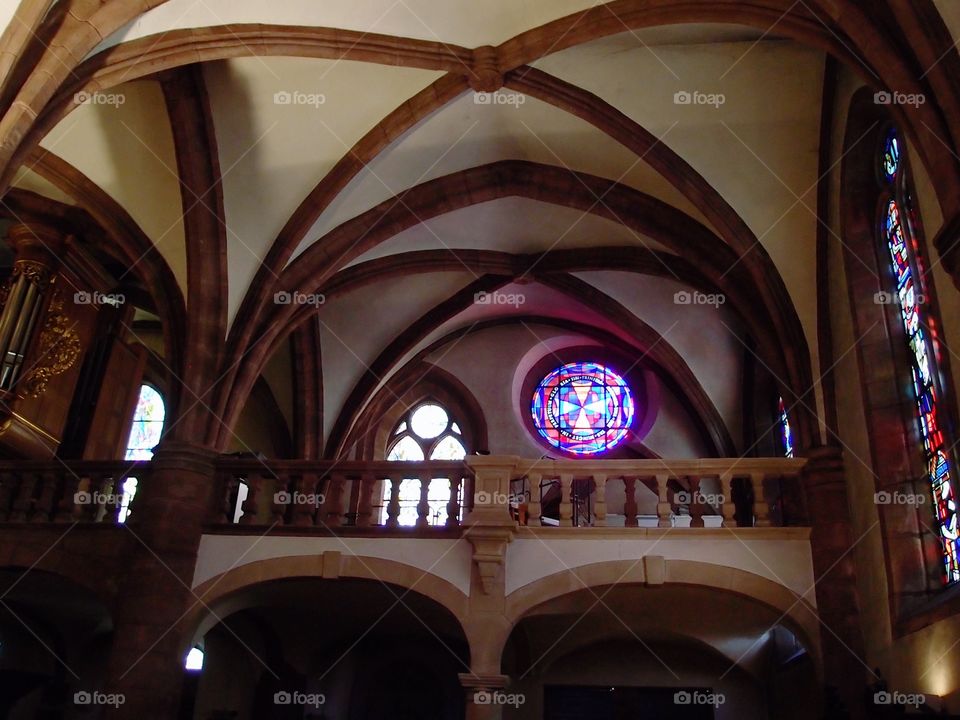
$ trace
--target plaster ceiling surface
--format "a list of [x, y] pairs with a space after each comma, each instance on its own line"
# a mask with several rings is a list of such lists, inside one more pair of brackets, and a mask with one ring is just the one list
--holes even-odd
[[64, 159], [79, 170], [123, 207], [152, 241], [169, 265], [182, 289], [186, 289], [186, 252], [178, 168], [172, 133], [161, 88], [155, 81], [137, 81], [125, 84], [96, 96], [96, 100], [80, 105], [50, 131], [41, 143], [42, 147]]
[[423, 222], [400, 233], [352, 261], [347, 267], [371, 260], [413, 251], [478, 249], [505, 253], [538, 255], [553, 251], [601, 246], [616, 246], [644, 248], [669, 252], [664, 246], [614, 221], [574, 208], [569, 208], [525, 198], [509, 197], [463, 208]]
[[473, 278], [464, 272], [434, 273], [426, 280], [416, 277], [405, 277], [385, 280], [359, 289], [349, 295], [332, 298], [318, 310], [324, 381], [324, 435], [327, 436], [349, 393], [378, 355], [406, 328], [429, 310], [471, 282]]
[[231, 321], [261, 260], [291, 215], [314, 187], [355, 142], [393, 108], [437, 78], [440, 73], [399, 67], [386, 67], [365, 63], [293, 58], [252, 58], [206, 63], [205, 73], [219, 150], [227, 229], [230, 288], [229, 316]]

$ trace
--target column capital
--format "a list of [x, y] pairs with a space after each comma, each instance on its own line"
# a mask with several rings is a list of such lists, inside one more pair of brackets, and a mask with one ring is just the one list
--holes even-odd
[[507, 687], [510, 680], [509, 676], [501, 674], [491, 674], [461, 673], [457, 676], [462, 687], [469, 690], [486, 690], [501, 689]]
[[211, 473], [220, 454], [209, 448], [192, 443], [176, 440], [165, 440], [156, 448], [152, 462], [155, 467], [161, 467], [165, 469], [179, 469], [192, 472], [205, 473]]

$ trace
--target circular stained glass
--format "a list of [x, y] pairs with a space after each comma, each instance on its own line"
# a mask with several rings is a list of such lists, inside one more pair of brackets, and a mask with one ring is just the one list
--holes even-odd
[[621, 443], [627, 436], [633, 421], [635, 408], [632, 392], [623, 377], [609, 368], [593, 362], [578, 362], [564, 365], [554, 370], [541, 381], [534, 394], [531, 408], [534, 425], [541, 436], [554, 447], [578, 455], [590, 455], [609, 451]]

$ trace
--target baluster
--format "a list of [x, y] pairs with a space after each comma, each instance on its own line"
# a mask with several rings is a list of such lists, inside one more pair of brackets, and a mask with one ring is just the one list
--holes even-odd
[[769, 509], [764, 496], [764, 473], [760, 472], [753, 472], [750, 476], [754, 494], [754, 527], [770, 527]]
[[450, 500], [447, 506], [447, 515], [446, 526], [451, 528], [460, 526], [460, 502], [459, 500], [460, 490], [463, 479], [459, 473], [449, 477], [450, 491]]
[[659, 501], [657, 505], [658, 526], [662, 528], [667, 528], [672, 526], [671, 520], [672, 508], [669, 497], [669, 475], [662, 473], [656, 475], [657, 488]]
[[700, 476], [688, 476], [688, 482], [690, 497], [689, 511], [691, 516], [691, 527], [703, 527], [704, 523], [702, 518], [704, 507], [702, 495], [700, 488]]
[[34, 492], [37, 485], [37, 478], [34, 473], [26, 472], [20, 473], [20, 481], [16, 496], [8, 519], [13, 522], [25, 522], [30, 514], [32, 508]]
[[730, 528], [737, 527], [737, 522], [735, 518], [736, 508], [733, 500], [732, 479], [732, 472], [728, 471], [720, 475], [721, 490], [723, 497], [722, 507], [723, 521], [723, 525]]
[[342, 498], [345, 479], [342, 473], [338, 472], [331, 472], [328, 477], [327, 485], [322, 512], [322, 522], [328, 527], [339, 527], [343, 524], [342, 503]]
[[81, 479], [72, 472], [68, 470], [64, 475], [62, 485], [62, 490], [57, 503], [54, 518], [55, 522], [70, 522], [74, 521], [74, 498], [79, 486]]
[[315, 516], [318, 505], [317, 488], [318, 478], [316, 473], [307, 471], [303, 473], [294, 483], [295, 492], [292, 498], [293, 502], [292, 507], [291, 524], [295, 526], [313, 526], [315, 522]]
[[542, 482], [542, 473], [529, 473], [529, 483], [528, 519], [527, 524], [539, 527], [541, 523], [542, 512], [540, 483]]
[[9, 472], [2, 472], [0, 475], [0, 521], [7, 521], [10, 515], [11, 505], [15, 496], [17, 485], [15, 473]]
[[429, 526], [429, 515], [430, 509], [428, 500], [431, 480], [430, 473], [419, 473], [420, 491], [420, 499], [417, 507], [418, 517], [416, 523], [416, 528], [423, 528]]
[[283, 473], [271, 472], [269, 479], [273, 492], [270, 498], [270, 523], [279, 526], [286, 525], [292, 513], [294, 497], [298, 490], [294, 480], [290, 475]]
[[258, 523], [258, 514], [260, 498], [263, 482], [263, 478], [260, 473], [255, 472], [249, 474], [247, 478], [247, 484], [248, 490], [246, 498], [241, 505], [242, 513], [239, 524], [248, 525], [253, 525]]
[[360, 489], [356, 522], [357, 527], [369, 527], [372, 523], [373, 492], [376, 485], [376, 478], [371, 472], [367, 471], [362, 474], [360, 478]]
[[52, 471], [42, 471], [39, 475], [40, 492], [33, 506], [29, 521], [36, 523], [41, 522], [48, 522], [53, 518], [55, 507], [55, 499], [58, 482], [58, 476]]
[[82, 476], [77, 484], [77, 487], [73, 497], [64, 499], [72, 504], [71, 513], [74, 519], [79, 522], [91, 522], [95, 521], [96, 509], [93, 503], [93, 496], [95, 488], [95, 482], [91, 476]]
[[400, 499], [401, 484], [403, 479], [401, 476], [391, 475], [388, 480], [391, 484], [390, 498], [387, 510], [387, 518], [386, 525], [389, 529], [399, 527]]
[[624, 527], [638, 527], [637, 513], [638, 509], [635, 492], [636, 492], [636, 484], [637, 478], [624, 476], [623, 478], [625, 497], [624, 510], [625, 520]]
[[593, 525], [597, 527], [602, 527], [606, 526], [607, 510], [607, 485], [609, 477], [605, 475], [599, 475], [594, 477], [594, 481], [596, 485], [595, 496], [596, 498], [594, 512], [594, 521]]
[[214, 508], [211, 519], [212, 524], [232, 524], [234, 515], [234, 494], [238, 491], [239, 485], [239, 481], [232, 473], [224, 471], [218, 471], [216, 475], [216, 480], [217, 486], [221, 488], [220, 496], [221, 500], [218, 506]]
[[560, 473], [561, 491], [561, 500], [559, 508], [559, 526], [564, 527], [572, 527], [572, 513], [571, 492], [573, 481], [573, 475], [569, 473]]

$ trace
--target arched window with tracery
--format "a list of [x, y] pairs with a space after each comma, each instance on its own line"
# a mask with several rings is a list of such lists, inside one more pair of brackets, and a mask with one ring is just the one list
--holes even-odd
[[903, 156], [903, 141], [894, 127], [884, 134], [878, 165], [878, 176], [881, 184], [879, 232], [891, 270], [889, 291], [878, 293], [876, 302], [897, 305], [907, 345], [911, 376], [911, 387], [928, 480], [932, 495], [934, 515], [942, 548], [943, 576], [945, 584], [960, 582], [960, 542], [950, 443], [945, 435], [943, 401], [945, 395], [938, 366], [939, 335], [938, 325], [926, 306], [928, 297], [926, 276], [919, 238], [919, 223], [914, 210], [908, 169]]
[[[428, 400], [408, 410], [397, 424], [390, 436], [386, 456], [389, 461], [456, 461], [466, 458], [467, 450], [461, 427], [446, 408], [437, 402]], [[403, 479], [400, 486], [398, 523], [402, 526], [415, 526], [418, 518], [418, 507], [421, 497], [421, 485], [419, 479]], [[438, 478], [430, 482], [428, 497], [428, 521], [430, 525], [443, 526], [447, 521], [447, 510], [451, 497], [450, 485], [446, 479]], [[385, 482], [383, 493], [383, 514], [381, 521], [385, 521], [391, 493], [391, 485]]]

